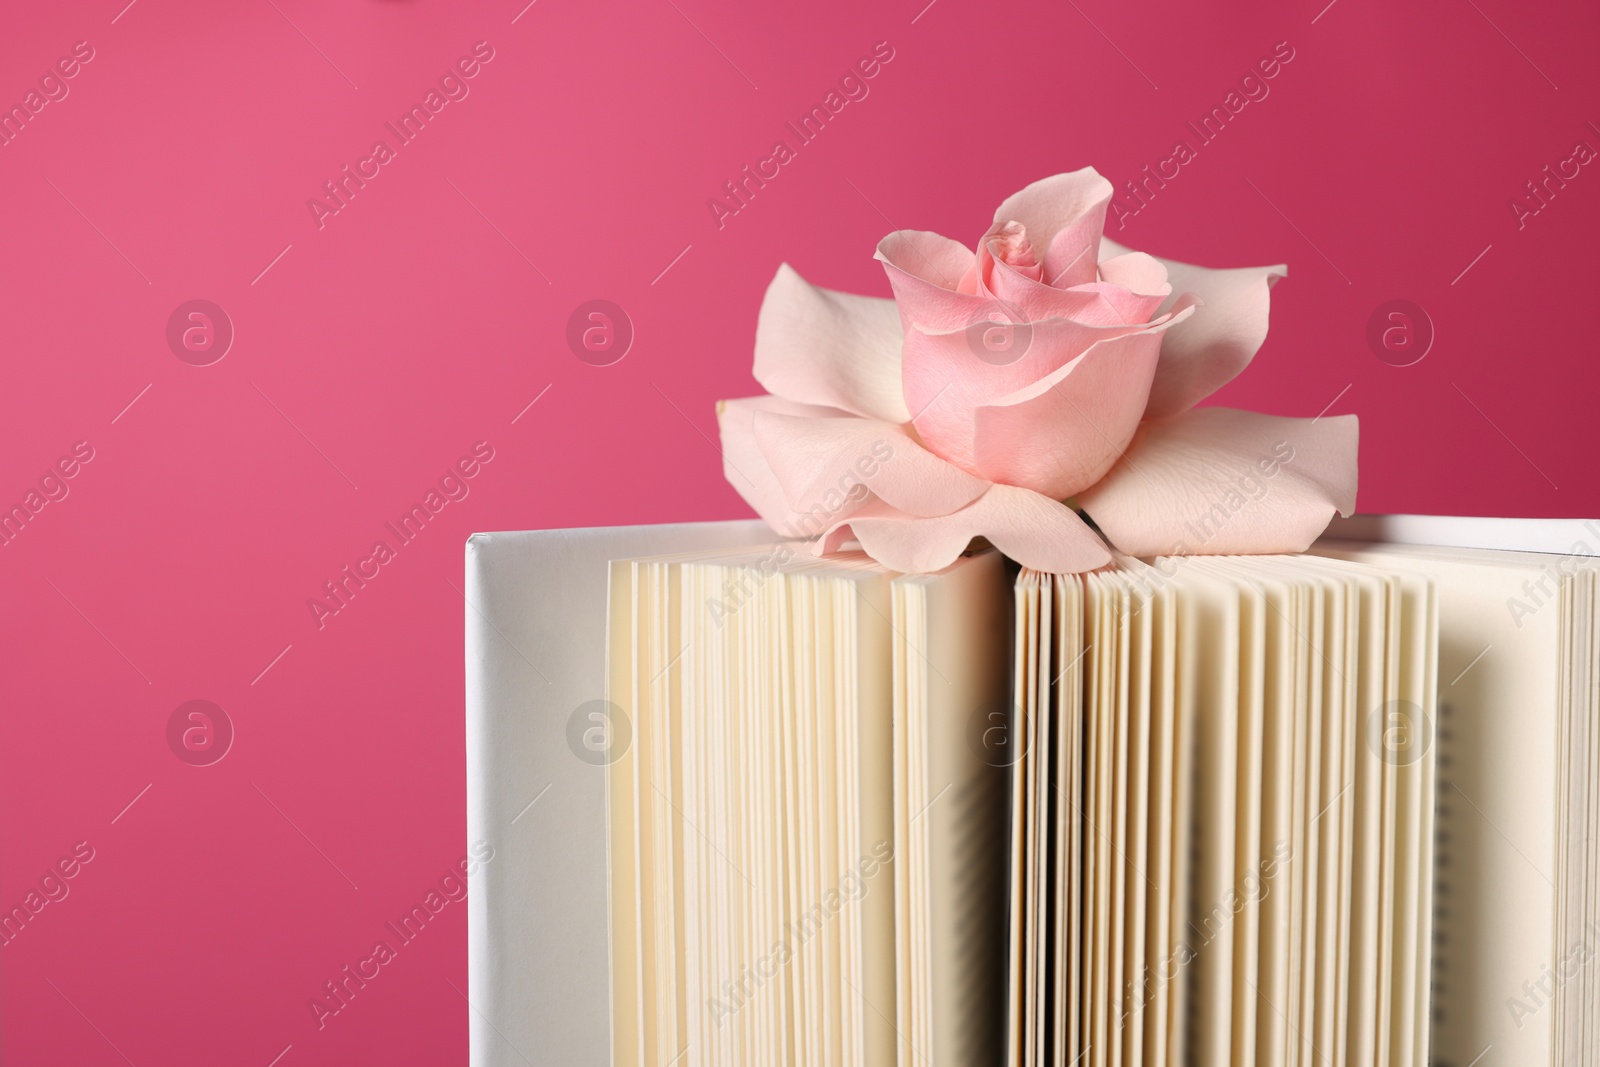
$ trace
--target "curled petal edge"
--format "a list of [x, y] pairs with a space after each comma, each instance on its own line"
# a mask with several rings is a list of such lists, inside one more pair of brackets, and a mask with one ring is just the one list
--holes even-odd
[[870, 557], [889, 569], [905, 573], [925, 573], [941, 570], [955, 561], [976, 537], [984, 537], [1009, 558], [1032, 569], [1058, 573], [1080, 573], [1108, 565], [1112, 558], [1105, 544], [1075, 512], [1061, 503], [1026, 489], [996, 484], [970, 505], [946, 516], [924, 518], [907, 515], [880, 502], [872, 502], [835, 524], [812, 548], [820, 556], [836, 551], [853, 538]]

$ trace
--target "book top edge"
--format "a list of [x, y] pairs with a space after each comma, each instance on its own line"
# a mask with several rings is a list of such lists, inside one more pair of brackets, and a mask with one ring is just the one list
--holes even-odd
[[[1321, 541], [1345, 541], [1562, 554], [1600, 555], [1600, 518], [1588, 519], [1359, 514], [1348, 518], [1335, 517], [1322, 536]], [[750, 544], [786, 542], [757, 519], [688, 523], [474, 532], [467, 540], [466, 550], [471, 553], [502, 547], [537, 544], [554, 540], [581, 540], [650, 530], [690, 532], [698, 529], [747, 534]]]
[[1600, 519], [1548, 519], [1403, 515], [1358, 515], [1347, 518], [1335, 517], [1320, 541], [1347, 541], [1405, 545], [1561, 554], [1600, 555]]

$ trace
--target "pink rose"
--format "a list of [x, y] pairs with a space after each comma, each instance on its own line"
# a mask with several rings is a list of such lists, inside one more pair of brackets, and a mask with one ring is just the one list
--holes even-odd
[[853, 540], [891, 570], [918, 572], [942, 569], [980, 535], [1025, 566], [1075, 573], [1111, 562], [1106, 542], [1064, 500], [1080, 506], [1114, 547], [1131, 555], [1303, 551], [1337, 512], [1354, 510], [1357, 418], [1290, 419], [1195, 405], [1245, 369], [1266, 336], [1270, 286], [1286, 272], [1282, 266], [1212, 271], [1127, 250], [1101, 235], [1112, 186], [1091, 168], [1035, 182], [1003, 203], [976, 251], [933, 233], [899, 230], [879, 243], [895, 301], [817, 289], [784, 264], [766, 293], [757, 328], [754, 375], [771, 395], [722, 402], [718, 407], [727, 478], [763, 518], [785, 536], [815, 536], [820, 554]]

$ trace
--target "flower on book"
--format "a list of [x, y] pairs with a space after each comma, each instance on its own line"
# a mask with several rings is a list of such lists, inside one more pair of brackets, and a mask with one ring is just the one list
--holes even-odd
[[812, 287], [785, 263], [768, 288], [758, 320], [753, 374], [771, 394], [718, 404], [725, 476], [762, 517], [783, 536], [814, 537], [817, 554], [835, 552], [851, 541], [889, 569], [910, 573], [942, 569], [981, 536], [1026, 567], [1079, 573], [1111, 562], [1109, 546], [1133, 556], [1288, 552], [1306, 549], [1337, 512], [1352, 513], [1356, 486], [1357, 417], [1293, 419], [1197, 404], [1245, 369], [1266, 336], [1270, 287], [1287, 272], [1283, 265], [1214, 271], [1125, 249], [1101, 234], [1113, 186], [1091, 168], [1038, 181], [1004, 201], [976, 251], [928, 231], [896, 231], [877, 246], [894, 294], [893, 301]]

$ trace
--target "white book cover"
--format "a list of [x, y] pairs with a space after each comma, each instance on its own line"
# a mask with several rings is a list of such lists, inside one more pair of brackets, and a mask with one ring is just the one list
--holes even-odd
[[689, 550], [774, 543], [773, 533], [760, 521], [672, 525], [475, 534], [466, 544], [466, 620], [467, 840], [492, 845], [494, 861], [484, 864], [469, 883], [469, 1028], [472, 1067], [523, 1067], [553, 1063], [569, 1067], [607, 1067], [611, 1063], [604, 753], [591, 747], [601, 726], [583, 707], [604, 698], [609, 561]]
[[[474, 535], [467, 547], [466, 670], [467, 687], [468, 841], [489, 843], [496, 851], [469, 887], [469, 983], [472, 1062], [476, 1067], [552, 1063], [604, 1066], [611, 1064], [605, 744], [623, 744], [627, 725], [605, 722], [608, 563], [613, 560], [691, 551], [773, 545], [778, 541], [763, 523], [745, 522]], [[1326, 540], [1600, 556], [1600, 521], [1455, 518], [1418, 516], [1360, 516], [1331, 524]], [[1456, 674], [1460, 650], [1446, 643], [1447, 666]]]

